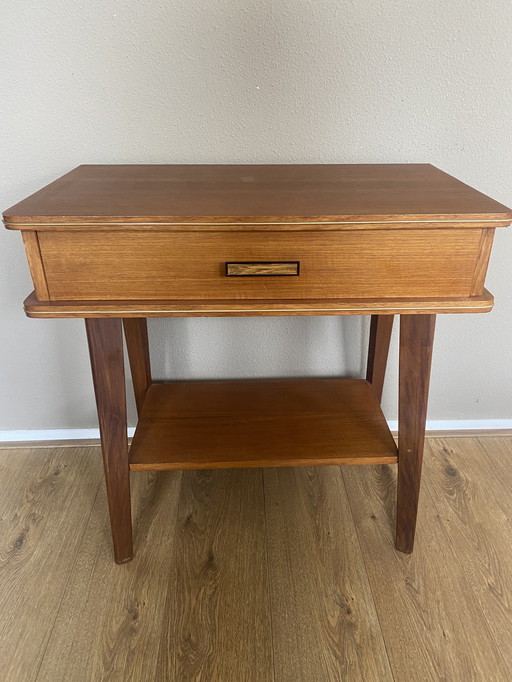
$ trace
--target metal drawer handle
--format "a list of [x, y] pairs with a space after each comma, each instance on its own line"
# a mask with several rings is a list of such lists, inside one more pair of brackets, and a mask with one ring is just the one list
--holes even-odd
[[300, 261], [273, 262], [269, 261], [267, 262], [226, 262], [226, 276], [298, 276], [300, 273]]

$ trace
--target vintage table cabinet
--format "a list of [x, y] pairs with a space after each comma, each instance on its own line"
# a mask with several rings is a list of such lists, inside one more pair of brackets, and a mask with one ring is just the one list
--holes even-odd
[[[512, 223], [512, 211], [431, 165], [116, 165], [80, 166], [3, 213], [7, 229], [21, 230], [35, 290], [25, 301], [25, 313], [32, 318], [85, 318], [97, 404], [115, 558], [119, 564], [133, 557], [129, 470], [398, 463], [396, 544], [398, 551], [412, 552], [419, 492], [435, 316], [439, 313], [475, 313], [491, 311], [493, 299], [484, 284], [495, 229]], [[152, 383], [146, 318], [184, 316], [362, 315], [372, 315], [366, 379], [301, 379]], [[394, 314], [400, 315], [399, 381], [399, 430], [397, 447], [379, 406]], [[123, 357], [123, 328], [129, 357], [139, 418], [133, 441], [128, 446]]]

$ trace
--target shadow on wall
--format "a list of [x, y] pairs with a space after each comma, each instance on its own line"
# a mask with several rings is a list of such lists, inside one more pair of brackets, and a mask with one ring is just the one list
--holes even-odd
[[366, 367], [366, 354], [369, 319], [361, 316], [341, 317], [208, 318], [150, 319], [149, 324], [154, 379], [215, 379], [267, 377], [333, 376], [364, 376]]

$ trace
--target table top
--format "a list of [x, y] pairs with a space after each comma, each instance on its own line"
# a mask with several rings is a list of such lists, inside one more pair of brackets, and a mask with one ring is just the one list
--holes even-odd
[[322, 165], [82, 165], [4, 212], [4, 223], [10, 229], [50, 229], [56, 225], [136, 225], [211, 224], [213, 228], [221, 224], [269, 224], [373, 223], [377, 229], [379, 224], [420, 222], [425, 223], [486, 223], [497, 226], [511, 224], [512, 213], [510, 209], [429, 164], [368, 164]]

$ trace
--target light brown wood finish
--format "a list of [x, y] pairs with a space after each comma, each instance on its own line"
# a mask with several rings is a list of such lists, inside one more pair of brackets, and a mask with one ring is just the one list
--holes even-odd
[[139, 317], [249, 316], [330, 315], [385, 315], [402, 313], [413, 314], [454, 313], [485, 313], [493, 309], [494, 297], [485, 289], [482, 296], [454, 300], [446, 298], [428, 299], [403, 299], [391, 301], [380, 299], [280, 300], [248, 300], [243, 302], [223, 301], [113, 301], [109, 302], [101, 301], [76, 302], [72, 301], [39, 302], [33, 293], [24, 302], [25, 311], [28, 317], [37, 318], [62, 317], [66, 318]]
[[[290, 234], [276, 231], [258, 234], [249, 232], [201, 234], [200, 240], [195, 233], [135, 232], [41, 232], [39, 239], [51, 300], [103, 300], [166, 299], [193, 300], [286, 299], [379, 298], [388, 299], [428, 297], [468, 298], [474, 286], [474, 277], [480, 250], [482, 231], [477, 229], [449, 229], [427, 230], [418, 229], [405, 231], [394, 230], [355, 232], [306, 232]], [[226, 261], [270, 261], [301, 261], [301, 274], [297, 277], [225, 277]]]
[[[183, 222], [175, 223], [135, 222], [124, 219], [122, 223], [116, 222], [72, 222], [69, 218], [66, 222], [50, 223], [38, 223], [10, 224], [4, 219], [5, 228], [22, 231], [36, 230], [38, 234], [50, 232], [81, 232], [108, 233], [112, 232], [123, 233], [129, 232], [146, 233], [158, 232], [173, 233], [231, 233], [231, 236], [242, 231], [260, 234], [270, 232], [339, 232], [343, 231], [360, 233], [368, 230], [375, 231], [426, 229], [430, 230], [445, 229], [471, 229], [481, 230], [509, 226], [511, 219], [507, 218], [502, 220], [481, 218], [477, 219], [459, 220], [449, 216], [439, 216], [435, 219], [421, 219], [420, 217], [402, 220], [378, 220], [361, 222], [356, 220], [357, 216], [351, 216], [352, 220], [334, 220], [327, 222], [305, 221], [299, 216], [295, 222]], [[259, 220], [257, 217], [245, 220]]]
[[63, 450], [16, 450], [0, 451], [0, 614], [0, 677], [7, 682], [28, 682], [36, 679], [40, 663], [50, 637], [68, 578], [74, 569], [101, 480], [101, 468], [99, 458], [88, 448], [75, 448], [72, 452]]
[[[512, 678], [512, 606], [510, 602], [512, 591], [512, 553], [502, 551], [504, 546], [512, 547], [512, 495], [511, 478], [504, 471], [509, 464], [511, 438], [497, 439], [491, 437], [480, 439], [466, 437], [453, 440], [430, 438], [426, 441], [426, 478], [433, 502], [439, 513], [455, 555], [464, 557], [465, 576], [488, 630], [498, 645]], [[485, 468], [488, 473], [484, 477], [481, 471]]]
[[[7, 228], [38, 231], [26, 239], [35, 286], [40, 291], [43, 277], [54, 306], [32, 300], [26, 302], [27, 313], [35, 317], [68, 316], [86, 317], [102, 439], [116, 560], [129, 560], [132, 556], [123, 368], [120, 318], [181, 315], [390, 314], [402, 314], [397, 548], [412, 551], [420, 477], [434, 312], [490, 310], [493, 300], [483, 288], [494, 228], [512, 222], [511, 210], [429, 165], [389, 165], [235, 166], [82, 166], [4, 212]], [[193, 398], [194, 416], [184, 420], [172, 387], [150, 386], [148, 347], [141, 321], [132, 323], [127, 334], [140, 419], [131, 450], [131, 468], [185, 468], [377, 462], [395, 461], [396, 449], [369, 384], [340, 382], [341, 402], [335, 415], [324, 409], [314, 414], [278, 383], [259, 397], [269, 404], [268, 394], [280, 393], [280, 401], [294, 406], [294, 412], [261, 410], [252, 400], [250, 413], [237, 410], [238, 394], [225, 384], [218, 402], [230, 406], [229, 416], [213, 417], [202, 387]], [[301, 261], [300, 277], [227, 277], [226, 262]], [[372, 382], [381, 393], [386, 333], [370, 352]], [[311, 379], [306, 400], [319, 401]], [[170, 411], [156, 405], [157, 396]]]
[[484, 289], [485, 279], [489, 262], [494, 236], [495, 229], [491, 228], [482, 230], [479, 250], [479, 254], [477, 258], [475, 272], [473, 278], [473, 285], [471, 291], [471, 295], [476, 295], [481, 294]]
[[394, 316], [374, 315], [371, 317], [366, 379], [370, 383], [379, 402], [381, 401], [391, 337], [394, 319]]
[[399, 384], [399, 403], [398, 436], [399, 454], [398, 467], [396, 534], [396, 548], [403, 552], [409, 553], [413, 551], [420, 485], [430, 377], [430, 372], [436, 317], [432, 316], [423, 316], [403, 315], [400, 319]]
[[[472, 523], [462, 506], [459, 514], [453, 505], [450, 511], [435, 505], [436, 491], [431, 486], [436, 473], [426, 458], [422, 499], [422, 512], [418, 520], [418, 538], [413, 555], [407, 555], [394, 551], [390, 522], [394, 515], [395, 505], [396, 475], [394, 468], [386, 465], [374, 468], [342, 469], [352, 512], [389, 658], [396, 682], [454, 680], [507, 682], [511, 679], [508, 660], [512, 660], [512, 642], [510, 638], [501, 646], [506, 637], [494, 638], [482, 610], [482, 593], [489, 590], [488, 579], [491, 570], [474, 557], [474, 547], [453, 545], [453, 536], [460, 532], [461, 524]], [[497, 561], [505, 568], [512, 554], [503, 534]], [[491, 471], [488, 462], [480, 460], [475, 485]], [[480, 563], [477, 590], [469, 575], [475, 568], [475, 561]], [[485, 538], [488, 526], [472, 526], [472, 530]], [[494, 525], [491, 512], [487, 517], [487, 524]], [[487, 499], [484, 504], [494, 509], [492, 501]], [[458, 439], [449, 438], [451, 449]], [[462, 467], [465, 456], [461, 451]]]
[[369, 384], [361, 380], [314, 379], [302, 380], [275, 380], [196, 382], [175, 382], [152, 385], [148, 392], [130, 449], [130, 470], [290, 466], [300, 464], [371, 464], [397, 461], [396, 447], [379, 405]]
[[272, 661], [272, 631], [266, 559], [264, 498], [261, 471], [239, 470], [235, 471], [204, 471], [183, 473], [176, 528], [175, 551], [170, 561], [170, 574], [175, 581], [162, 605], [167, 616], [159, 638], [160, 646], [158, 669], [162, 680], [251, 680], [265, 682], [274, 679]]
[[137, 410], [138, 415], [140, 416], [147, 391], [151, 383], [151, 373], [147, 322], [145, 318], [124, 318], [123, 325], [130, 366]]
[[335, 467], [264, 470], [269, 571], [272, 611], [275, 677], [280, 682], [305, 682], [333, 680], [348, 682], [393, 680], [357, 537], [350, 515], [350, 509], [339, 469]]
[[40, 223], [40, 229], [60, 223], [120, 223], [124, 231], [130, 223], [217, 223], [356, 222], [394, 222], [407, 228], [403, 220], [427, 221], [491, 221], [497, 224], [511, 224], [512, 214], [509, 209], [429, 164], [323, 164], [317, 165], [92, 165], [79, 167], [4, 212], [6, 226], [16, 229], [26, 224]]
[[[134, 476], [133, 499], [137, 555], [133, 562], [120, 567], [111, 563], [99, 447], [0, 451], [0, 605], [0, 652], [3, 680], [26, 682], [192, 680], [194, 671], [204, 670], [203, 679], [266, 681], [354, 679], [375, 682], [388, 679], [387, 659], [395, 682], [454, 680], [509, 682], [511, 675], [510, 605], [512, 553], [509, 522], [512, 512], [512, 436], [427, 439], [419, 535], [414, 556], [395, 552], [390, 521], [394, 514], [395, 477], [392, 466], [342, 468], [348, 496], [340, 485], [340, 470], [336, 467], [293, 470], [141, 473]], [[174, 679], [168, 672], [177, 669], [191, 673]], [[176, 594], [182, 608], [170, 608]], [[355, 540], [356, 529], [364, 563]], [[441, 547], [437, 562], [431, 557]]]
[[226, 276], [299, 276], [300, 269], [300, 265], [298, 261], [295, 262], [253, 262], [249, 263], [245, 262], [230, 262], [226, 263]]
[[123, 563], [131, 560], [133, 555], [130, 496], [130, 486], [128, 462], [127, 422], [122, 331], [121, 319], [85, 320], [96, 400], [104, 466], [105, 477], [115, 559], [116, 563]]
[[[160, 645], [160, 637], [170, 615], [165, 603], [167, 592], [174, 593], [176, 578], [170, 569], [170, 562], [175, 553], [175, 533], [181, 477], [180, 471], [159, 474], [145, 473], [134, 476], [132, 493], [135, 536], [138, 550], [135, 562], [119, 566], [111, 562], [109, 529], [105, 521], [105, 493], [102, 485], [85, 530], [76, 563], [68, 573], [63, 596], [54, 606], [59, 615], [49, 638], [36, 682], [78, 681], [89, 680], [127, 682], [140, 682], [164, 680], [157, 662]], [[89, 460], [100, 459], [99, 449], [89, 447]], [[68, 494], [71, 499], [75, 492], [70, 488]], [[83, 527], [80, 520], [74, 528]]]
[[[512, 458], [512, 433], [504, 434], [493, 430], [493, 434], [489, 434], [485, 439], [478, 439], [486, 453], [488, 460], [493, 462], [492, 466], [496, 468], [497, 473], [504, 485], [506, 485], [512, 495], [512, 480], [509, 479], [509, 465]], [[512, 500], [512, 496], [506, 499]]]
[[27, 258], [36, 294], [41, 301], [50, 301], [50, 296], [47, 284], [46, 277], [42, 260], [37, 232], [28, 230], [22, 232], [22, 236], [25, 248]]

